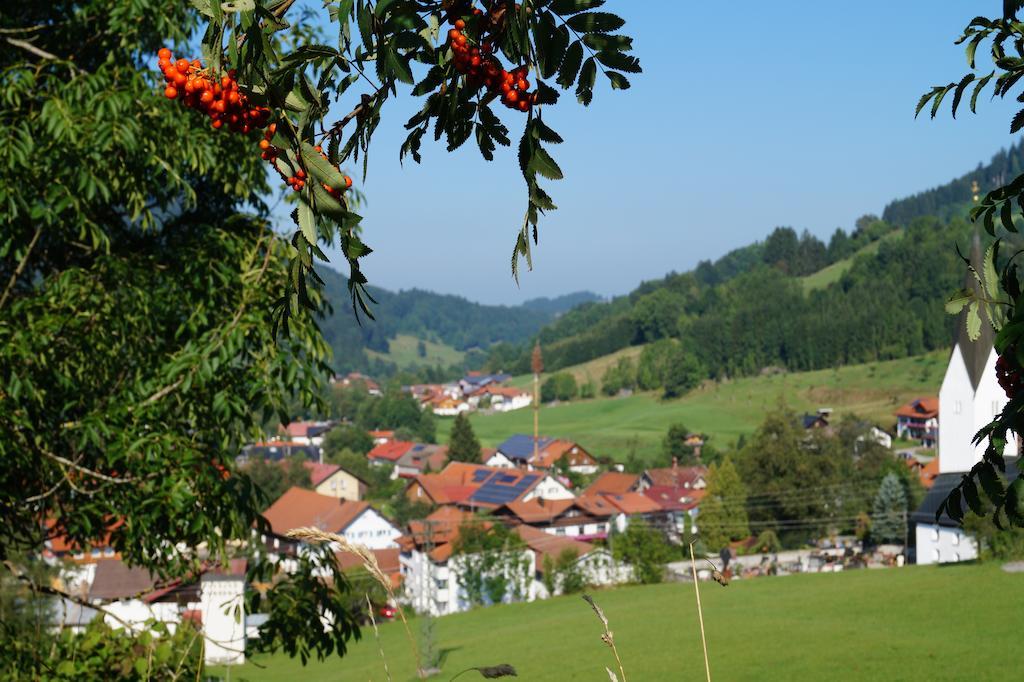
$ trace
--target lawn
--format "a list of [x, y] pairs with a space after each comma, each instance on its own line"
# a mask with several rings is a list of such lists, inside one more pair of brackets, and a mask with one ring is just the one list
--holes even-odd
[[389, 341], [389, 350], [386, 354], [370, 350], [366, 351], [370, 356], [395, 363], [399, 368], [406, 368], [412, 366], [442, 366], [446, 367], [463, 362], [465, 354], [451, 346], [424, 340], [425, 356], [421, 357], [418, 351], [419, 339], [413, 336], [400, 334]]
[[[1008, 574], [991, 564], [853, 571], [736, 581], [727, 588], [702, 582], [701, 589], [712, 676], [716, 680], [1020, 680], [1020, 669], [1012, 654], [1019, 644], [1020, 600], [1011, 596], [1024, 590], [1024, 574]], [[464, 668], [508, 663], [516, 667], [520, 680], [608, 680], [604, 666], [616, 667], [610, 651], [599, 641], [600, 624], [580, 597], [570, 596], [539, 602], [482, 609], [436, 620], [436, 642], [447, 654], [439, 680], [447, 680]], [[595, 592], [595, 598], [608, 617], [628, 680], [636, 682], [705, 679], [692, 587], [684, 582]], [[256, 658], [262, 669], [250, 664], [232, 671], [231, 680], [301, 682], [386, 680], [371, 629], [346, 657], [305, 667], [282, 655]], [[381, 626], [381, 642], [394, 681], [414, 680], [412, 658], [400, 622]], [[473, 672], [459, 679], [469, 681], [482, 679]]]
[[[682, 422], [690, 429], [709, 434], [718, 447], [730, 447], [741, 434], [750, 434], [759, 426], [766, 411], [784, 401], [795, 410], [814, 410], [820, 407], [834, 407], [837, 417], [845, 413], [858, 414], [888, 429], [895, 425], [894, 410], [901, 404], [920, 395], [936, 395], [947, 363], [947, 351], [937, 351], [923, 356], [818, 371], [746, 378], [720, 383], [711, 382], [678, 400], [664, 401], [655, 393], [642, 393], [627, 397], [599, 398], [541, 407], [540, 426], [542, 434], [575, 439], [596, 454], [624, 460], [632, 448], [642, 457], [651, 458], [658, 453], [662, 439], [671, 423]], [[523, 409], [514, 412], [490, 415], [472, 415], [471, 422], [478, 437], [485, 446], [495, 446], [513, 433], [532, 433], [532, 409]], [[438, 420], [438, 442], [447, 442], [451, 419]]]

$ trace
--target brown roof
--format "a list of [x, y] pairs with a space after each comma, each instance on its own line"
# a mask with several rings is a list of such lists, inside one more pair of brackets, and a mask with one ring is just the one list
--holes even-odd
[[604, 495], [596, 494], [592, 494], [588, 491], [576, 498], [575, 505], [589, 514], [598, 518], [606, 518], [618, 513], [618, 509], [609, 502]]
[[313, 527], [330, 532], [341, 533], [355, 520], [370, 507], [367, 502], [342, 500], [297, 487], [292, 487], [287, 491], [263, 513], [275, 534], [284, 536], [289, 530], [301, 527]]
[[635, 486], [639, 479], [639, 475], [622, 472], [609, 471], [603, 473], [596, 479], [591, 484], [583, 493], [585, 495], [590, 495], [606, 493], [624, 493], [632, 490]]
[[651, 513], [661, 511], [661, 506], [649, 497], [640, 492], [628, 492], [619, 494], [606, 494], [602, 496], [620, 511], [628, 515]]
[[564, 536], [553, 535], [526, 525], [519, 525], [515, 530], [531, 550], [535, 551], [536, 559], [536, 571], [543, 573], [544, 558], [549, 555], [554, 561], [565, 549], [572, 549], [576, 551], [578, 556], [583, 556], [591, 552], [595, 548], [592, 544], [580, 541]]
[[929, 419], [938, 415], [939, 407], [939, 402], [937, 397], [922, 397], [914, 400], [902, 406], [894, 413], [899, 416], [922, 419]]
[[650, 479], [652, 486], [666, 486], [687, 488], [693, 486], [699, 478], [704, 478], [707, 474], [707, 468], [702, 466], [691, 466], [689, 467], [671, 467], [651, 469], [646, 470], [645, 474]]
[[89, 600], [98, 600], [113, 601], [143, 594], [152, 591], [157, 580], [147, 569], [136, 567], [129, 567], [121, 561], [116, 559], [107, 559], [96, 563], [96, 569], [89, 595]]

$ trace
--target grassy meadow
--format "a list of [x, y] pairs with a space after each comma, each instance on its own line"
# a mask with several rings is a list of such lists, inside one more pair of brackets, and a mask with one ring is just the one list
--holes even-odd
[[[1024, 591], [1024, 574], [1006, 574], [996, 565], [965, 564], [803, 575], [736, 581], [725, 589], [711, 582], [700, 584], [713, 680], [969, 680], [976, 681], [1021, 679], [1019, 667], [1012, 655], [1019, 641], [1020, 599], [1011, 597]], [[605, 666], [616, 668], [612, 653], [598, 640], [602, 629], [592, 610], [576, 595], [539, 602], [488, 608], [436, 619], [436, 643], [445, 654], [442, 674], [432, 679], [446, 680], [468, 667], [508, 663], [516, 667], [520, 679], [532, 681], [607, 680]], [[693, 588], [684, 582], [598, 591], [593, 595], [609, 619], [628, 680], [636, 682], [705, 679]], [[305, 666], [283, 655], [255, 657], [255, 663], [231, 670], [231, 679], [257, 682], [382, 681], [386, 679], [372, 630], [367, 629], [345, 658]], [[412, 656], [400, 622], [382, 624], [380, 641], [394, 681], [415, 680]], [[481, 680], [477, 673], [467, 673], [461, 680]]]
[[[657, 393], [640, 393], [627, 397], [602, 397], [542, 407], [540, 414], [541, 433], [548, 435], [576, 439], [593, 453], [623, 460], [633, 448], [640, 457], [651, 458], [659, 452], [662, 439], [671, 423], [681, 422], [691, 429], [709, 434], [718, 447], [731, 446], [741, 434], [751, 434], [762, 421], [766, 411], [784, 401], [795, 410], [808, 411], [823, 407], [835, 408], [837, 417], [847, 413], [855, 413], [888, 429], [895, 425], [893, 412], [900, 404], [920, 395], [937, 394], [947, 362], [947, 351], [937, 351], [923, 356], [816, 371], [743, 378], [720, 383], [709, 382], [680, 399], [664, 402]], [[484, 446], [495, 446], [513, 433], [532, 433], [533, 410], [524, 409], [509, 413], [470, 416], [474, 430]], [[447, 442], [452, 419], [439, 419], [438, 424], [438, 442]]]
[[395, 363], [399, 368], [406, 368], [412, 366], [441, 366], [445, 367], [462, 362], [465, 353], [445, 344], [428, 341], [424, 341], [426, 354], [421, 358], [418, 352], [419, 339], [413, 336], [400, 334], [389, 341], [389, 353], [382, 353], [370, 350], [365, 351], [372, 358], [377, 358]]

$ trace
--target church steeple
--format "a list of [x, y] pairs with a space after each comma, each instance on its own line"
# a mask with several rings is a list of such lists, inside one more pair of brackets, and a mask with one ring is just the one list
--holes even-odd
[[[980, 337], [973, 342], [969, 337], [967, 331], [967, 309], [966, 305], [957, 318], [954, 344], [959, 347], [966, 366], [973, 390], [977, 391], [994, 344], [994, 332], [984, 306], [980, 306], [979, 311], [982, 320]], [[983, 273], [983, 258], [980, 238], [976, 230], [973, 238], [970, 255], [971, 265], [978, 274]], [[967, 272], [963, 288], [975, 291], [979, 295], [985, 294], [973, 273]]]

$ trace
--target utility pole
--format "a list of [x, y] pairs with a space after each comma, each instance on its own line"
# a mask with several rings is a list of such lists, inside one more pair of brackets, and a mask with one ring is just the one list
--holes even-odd
[[533, 350], [531, 361], [531, 367], [533, 374], [533, 397], [534, 419], [533, 448], [533, 461], [536, 462], [539, 454], [539, 409], [540, 405], [539, 390], [539, 377], [543, 370], [543, 364], [540, 346], [538, 339]]

